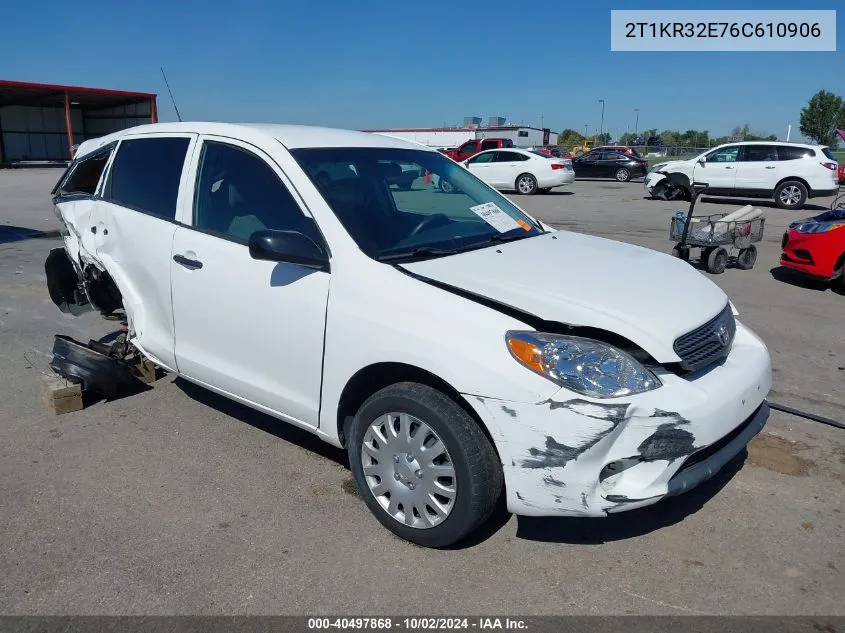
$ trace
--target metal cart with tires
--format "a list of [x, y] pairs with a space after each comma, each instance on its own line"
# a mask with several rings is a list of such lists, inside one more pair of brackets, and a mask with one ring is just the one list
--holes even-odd
[[735, 261], [737, 267], [745, 270], [753, 268], [757, 257], [757, 250], [754, 244], [762, 240], [766, 218], [760, 217], [748, 220], [723, 220], [728, 214], [720, 214], [692, 217], [697, 198], [707, 190], [707, 183], [693, 183], [693, 191], [686, 217], [676, 216], [672, 218], [670, 229], [670, 239], [676, 242], [671, 255], [689, 262], [692, 248], [700, 248], [700, 261], [710, 273], [717, 274], [723, 273], [730, 261]]

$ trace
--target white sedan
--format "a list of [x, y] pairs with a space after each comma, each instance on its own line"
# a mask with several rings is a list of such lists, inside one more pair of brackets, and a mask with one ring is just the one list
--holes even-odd
[[[44, 262], [49, 295], [62, 311], [75, 314], [91, 309], [126, 322], [125, 333], [109, 354], [59, 335], [50, 367], [95, 392], [127, 372], [126, 355], [144, 357], [173, 374], [298, 427], [348, 451], [351, 472], [367, 506], [387, 529], [414, 543], [434, 547], [452, 545], [482, 525], [503, 495], [509, 511], [522, 515], [601, 516], [648, 505], [696, 486], [738, 454], [767, 421], [772, 362], [764, 343], [738, 320], [725, 292], [682, 260], [651, 250], [586, 235], [551, 230], [448, 157], [411, 142], [375, 134], [299, 126], [166, 123], [133, 128], [82, 143], [69, 169], [52, 191], [64, 241]], [[306, 500], [312, 481], [300, 476], [278, 483]], [[267, 462], [281, 458], [271, 442]]]
[[574, 183], [575, 175], [571, 160], [552, 157], [536, 151], [509, 148], [483, 151], [462, 162], [467, 169], [479, 178], [497, 189], [512, 190], [524, 195], [532, 195], [538, 192], [546, 193], [552, 188]]

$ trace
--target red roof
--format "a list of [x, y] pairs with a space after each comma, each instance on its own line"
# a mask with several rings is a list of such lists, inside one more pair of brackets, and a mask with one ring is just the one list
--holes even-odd
[[156, 99], [157, 94], [151, 93], [51, 84], [44, 84], [6, 80], [0, 80], [0, 105], [29, 105], [42, 106], [63, 105], [66, 93], [71, 101], [87, 107], [101, 108], [139, 103]]

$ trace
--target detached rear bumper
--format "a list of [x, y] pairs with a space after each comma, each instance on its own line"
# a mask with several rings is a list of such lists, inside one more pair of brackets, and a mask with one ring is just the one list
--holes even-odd
[[771, 361], [764, 343], [740, 323], [731, 354], [720, 364], [684, 378], [667, 372], [659, 374], [664, 386], [651, 392], [612, 400], [590, 400], [562, 390], [548, 400], [530, 405], [468, 395], [464, 396], [489, 428], [502, 462], [509, 510], [515, 514], [539, 516], [599, 516], [653, 504], [665, 497], [685, 492], [715, 474], [762, 429], [770, 413], [764, 400], [771, 386]]

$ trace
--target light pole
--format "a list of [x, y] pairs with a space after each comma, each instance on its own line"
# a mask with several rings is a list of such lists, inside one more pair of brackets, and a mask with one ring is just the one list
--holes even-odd
[[602, 99], [597, 100], [602, 104], [601, 113], [600, 134], [599, 136], [601, 137], [603, 143], [604, 140], [603, 137], [603, 121], [605, 105], [605, 101], [606, 100]]
[[635, 131], [635, 138], [638, 137], [638, 124], [639, 110], [640, 109], [636, 108], [634, 110], [636, 114]]
[[584, 140], [586, 140], [588, 132], [588, 124], [585, 124], [584, 128], [585, 128], [584, 136]]

